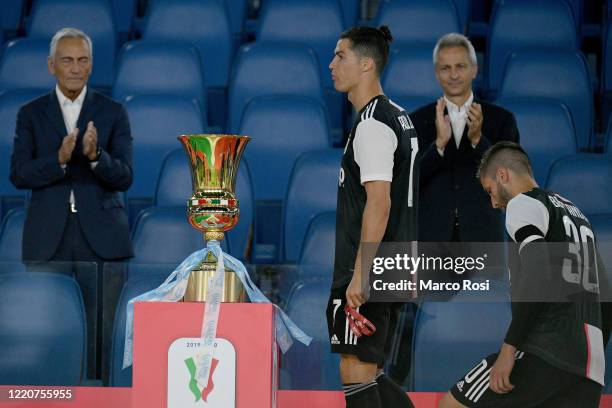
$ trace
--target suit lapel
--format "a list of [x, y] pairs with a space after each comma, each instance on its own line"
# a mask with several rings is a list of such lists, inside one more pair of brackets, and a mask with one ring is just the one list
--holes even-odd
[[77, 126], [80, 130], [80, 134], [84, 134], [87, 127], [87, 123], [90, 121], [98, 107], [96, 103], [96, 96], [95, 92], [88, 87], [86, 95], [84, 99], [82, 107], [77, 122]]
[[57, 136], [62, 139], [68, 134], [65, 124], [62, 113], [56, 93], [55, 88], [53, 88], [49, 95], [47, 106], [45, 112], [54, 128]]

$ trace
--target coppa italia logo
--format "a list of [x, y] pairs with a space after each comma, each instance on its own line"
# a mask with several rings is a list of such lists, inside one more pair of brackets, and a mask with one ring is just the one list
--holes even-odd
[[188, 385], [189, 389], [194, 395], [196, 402], [201, 399], [205, 402], [207, 401], [207, 397], [212, 391], [214, 387], [213, 378], [216, 368], [219, 362], [218, 359], [213, 358], [211, 363], [210, 374], [208, 380], [207, 386], [200, 390], [198, 383], [196, 379], [196, 364], [193, 358], [188, 358], [185, 362], [186, 365], [191, 377]]
[[236, 386], [236, 355], [234, 346], [227, 339], [217, 338], [213, 344], [214, 354], [211, 365], [210, 374], [206, 385], [200, 384], [196, 379], [197, 368], [196, 363], [203, 350], [203, 345], [200, 338], [181, 338], [173, 342], [168, 351], [168, 408], [235, 408]]

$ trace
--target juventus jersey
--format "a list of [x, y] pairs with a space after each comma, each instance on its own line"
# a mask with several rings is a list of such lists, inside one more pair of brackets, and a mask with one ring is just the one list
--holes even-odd
[[407, 242], [416, 240], [418, 169], [417, 157], [418, 149], [417, 135], [413, 125], [405, 110], [391, 101], [385, 95], [379, 95], [371, 100], [358, 114], [345, 148], [340, 169], [337, 200], [336, 238], [333, 289], [349, 284], [353, 274], [356, 256], [360, 241], [362, 217], [367, 197], [363, 184], [369, 181], [387, 181], [391, 183], [390, 195], [391, 207], [383, 242]]
[[[549, 253], [552, 276], [548, 278], [548, 285], [557, 288], [563, 288], [563, 293], [583, 293], [582, 300], [544, 303], [540, 313], [534, 317], [528, 333], [519, 348], [523, 351], [533, 353], [552, 365], [567, 371], [587, 377], [603, 385], [605, 360], [602, 333], [601, 308], [599, 302], [599, 276], [606, 285], [605, 271], [596, 253], [595, 238], [589, 221], [574, 204], [557, 194], [535, 188], [528, 192], [518, 195], [509, 201], [506, 211], [506, 227], [509, 234], [517, 244], [514, 260], [519, 259], [521, 250], [534, 241], [544, 241], [548, 243], [567, 243], [567, 247], [561, 244], [549, 244], [549, 247], [562, 248]], [[520, 262], [512, 262], [511, 267], [511, 283], [513, 287], [524, 277]]]

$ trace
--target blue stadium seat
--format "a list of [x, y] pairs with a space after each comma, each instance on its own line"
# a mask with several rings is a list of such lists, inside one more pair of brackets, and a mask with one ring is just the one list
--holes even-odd
[[[433, 102], [442, 95], [442, 91], [435, 77], [431, 47], [415, 46], [404, 43], [405, 47], [401, 46], [398, 50], [393, 53], [390, 59], [389, 64], [383, 75], [382, 84], [386, 94], [397, 103], [409, 112], [414, 109], [416, 101], [424, 101], [424, 104]], [[415, 102], [409, 102], [407, 107], [397, 101], [407, 100], [409, 98]]]
[[296, 161], [290, 176], [284, 209], [283, 222], [283, 237], [284, 261], [292, 263], [297, 262], [309, 223], [317, 214], [327, 211], [335, 211], [339, 169], [342, 156], [342, 149], [329, 149], [321, 151], [315, 151], [302, 154]]
[[[154, 205], [158, 207], [181, 207], [185, 210], [186, 202], [193, 195], [191, 176], [187, 156], [182, 147], [174, 150], [167, 154], [162, 164], [156, 190]], [[233, 249], [232, 255], [238, 258], [246, 259], [249, 246], [250, 236], [254, 220], [254, 205], [253, 192], [248, 164], [244, 158], [240, 161], [236, 183], [236, 195], [239, 200], [240, 212], [240, 220], [234, 228], [226, 233], [226, 238]]]
[[206, 85], [210, 87], [226, 87], [234, 49], [230, 25], [225, 5], [217, 0], [185, 0], [178, 2], [170, 0], [154, 0], [150, 5], [147, 11], [143, 33], [144, 40], [156, 40], [187, 41], [192, 43], [199, 51], [203, 66]]
[[472, 9], [472, 0], [454, 0], [457, 11], [461, 25], [462, 30], [460, 31], [463, 33], [468, 33], [468, 27], [470, 22]]
[[605, 266], [610, 282], [612, 282], [612, 209], [609, 214], [587, 215], [588, 219], [592, 226], [596, 236], [599, 253]]
[[415, 322], [413, 346], [413, 390], [418, 392], [431, 391], [444, 392], [452, 387], [455, 382], [484, 357], [499, 350], [510, 322], [511, 313], [506, 291], [502, 286], [492, 281], [492, 301], [467, 301], [461, 293], [448, 302], [424, 302], [420, 304]]
[[301, 153], [329, 147], [329, 126], [324, 108], [318, 99], [298, 96], [266, 96], [253, 99], [246, 107], [239, 134], [250, 135], [253, 139], [246, 149], [244, 155], [253, 166], [249, 169], [252, 171], [254, 191], [257, 200], [284, 200], [287, 190], [290, 172], [296, 159]]
[[[612, 14], [610, 14], [604, 29], [604, 34], [602, 39], [603, 47], [603, 60], [601, 69], [602, 75], [602, 115], [603, 123], [609, 123], [610, 113], [612, 110]], [[610, 10], [612, 10], [612, 2], [610, 2]]]
[[424, 106], [433, 102], [433, 101], [430, 97], [422, 96], [409, 96], [411, 95], [406, 96], [393, 97], [392, 100], [393, 102], [401, 107], [409, 113], [413, 112], [419, 108]]
[[[334, 56], [334, 50], [340, 34], [344, 28], [342, 9], [338, 1], [320, 0], [267, 0], [263, 4], [259, 17], [260, 22], [256, 38], [260, 41], [283, 43], [299, 43], [307, 46], [314, 50], [318, 58], [320, 74], [325, 91], [325, 101], [329, 111], [332, 128], [340, 129], [343, 128], [345, 95], [335, 91], [329, 68], [329, 64]], [[338, 130], [337, 134], [342, 136], [342, 131]]]
[[278, 291], [281, 301], [288, 299], [295, 284], [304, 281], [314, 279], [325, 281], [330, 286], [332, 282], [334, 263], [335, 245], [336, 211], [328, 211], [319, 213], [313, 217], [306, 230], [295, 274], [287, 273], [280, 276]]
[[563, 103], [555, 99], [535, 98], [517, 98], [496, 101], [497, 103], [512, 112], [516, 119], [520, 135], [520, 143], [529, 155], [536, 180], [540, 186], [545, 186], [550, 168], [554, 162], [562, 157], [577, 154], [577, 148], [574, 127], [570, 112]]
[[245, 21], [247, 16], [247, 11], [248, 7], [247, 0], [224, 0], [225, 4], [228, 11], [228, 15], [232, 32], [237, 39], [241, 38]]
[[528, 97], [544, 97], [558, 99], [570, 109], [575, 127], [578, 148], [582, 150], [591, 147], [592, 140], [591, 136], [594, 120], [592, 90], [588, 69], [584, 57], [579, 52], [571, 51], [561, 51], [531, 50], [513, 53], [507, 64], [499, 98]]
[[339, 362], [339, 354], [331, 354], [327, 324], [324, 318], [329, 294], [329, 282], [313, 280], [301, 283], [294, 291], [288, 304], [286, 311], [289, 316], [300, 328], [313, 337], [312, 343], [307, 347], [296, 341], [293, 346], [287, 353], [282, 356], [281, 383], [281, 388], [287, 389], [314, 390], [339, 390], [341, 385], [338, 372]]
[[114, 98], [121, 101], [131, 95], [150, 94], [177, 95], [198, 99], [203, 112], [206, 112], [205, 84], [199, 54], [195, 47], [187, 43], [168, 41], [141, 40], [128, 43], [124, 46], [119, 56], [117, 71], [112, 94]]
[[9, 211], [0, 224], [0, 272], [7, 272], [6, 266], [7, 268], [9, 262], [13, 268], [16, 263], [20, 263], [22, 259], [22, 242], [23, 228], [26, 212], [24, 208], [15, 208]]
[[344, 28], [349, 28], [357, 25], [360, 18], [361, 10], [360, 11], [361, 4], [361, 0], [339, 0], [342, 9], [343, 19]]
[[0, 61], [0, 90], [34, 90], [42, 92], [49, 92], [55, 84], [55, 77], [49, 73], [47, 65], [47, 58], [49, 54], [49, 40], [35, 40], [26, 38], [9, 41], [4, 47]]
[[0, 281], [0, 356], [0, 383], [16, 385], [50, 385], [73, 386], [80, 384], [85, 358], [86, 331], [83, 302], [78, 284], [72, 279], [65, 275], [41, 273], [20, 273], [3, 275]]
[[546, 188], [557, 193], [573, 202], [586, 216], [612, 213], [612, 177], [612, 157], [602, 154], [594, 154], [582, 153], [556, 161], [550, 171]]
[[128, 279], [124, 285], [118, 302], [114, 320], [111, 350], [110, 365], [109, 385], [113, 387], [132, 387], [132, 366], [122, 370], [125, 339], [126, 313], [128, 301], [133, 298], [158, 287], [167, 277], [171, 271], [167, 273], [157, 273]]
[[606, 142], [605, 150], [607, 153], [612, 155], [612, 120], [608, 120], [608, 126], [607, 131], [605, 137], [605, 144]]
[[[136, 220], [132, 235], [135, 256], [130, 261], [128, 276], [129, 279], [149, 273], [138, 265], [145, 266], [159, 264], [168, 268], [167, 275], [186, 258], [192, 253], [206, 246], [202, 233], [196, 230], [188, 223], [186, 209], [181, 207], [151, 207], [141, 212]], [[222, 249], [231, 254], [227, 241], [223, 240]]]
[[261, 42], [258, 42], [241, 47], [234, 65], [232, 77], [230, 81], [227, 132], [236, 133], [240, 127], [241, 119], [246, 105], [256, 96], [273, 95], [297, 95], [313, 97], [323, 101], [323, 93], [317, 58], [313, 51], [307, 48], [286, 44], [273, 44]]
[[133, 159], [134, 175], [134, 180], [129, 192], [129, 197], [150, 197], [154, 195], [156, 177], [160, 170], [161, 161], [168, 152], [180, 146], [177, 137], [183, 134], [203, 133], [205, 125], [202, 113], [196, 100], [188, 96], [170, 95], [137, 95], [128, 98], [125, 105], [130, 121], [132, 135], [134, 139], [134, 155]]
[[39, 91], [31, 91], [27, 90], [21, 91], [16, 90], [3, 92], [0, 96], [0, 162], [4, 164], [0, 168], [0, 219], [10, 208], [23, 205], [24, 191], [16, 189], [9, 180], [10, 163], [10, 159], [13, 149], [13, 142], [16, 126], [16, 119], [19, 108], [28, 101], [40, 95]]
[[117, 44], [117, 39], [111, 5], [108, 0], [36, 0], [32, 7], [30, 24], [27, 30], [28, 36], [32, 38], [43, 39], [49, 42], [57, 30], [64, 27], [74, 27], [82, 30], [93, 40], [93, 55], [94, 67], [90, 81], [93, 86], [110, 87], [112, 83]]
[[562, 49], [572, 51], [576, 50], [578, 46], [577, 32], [572, 11], [566, 2], [555, 0], [534, 1], [528, 0], [515, 0], [507, 1], [503, 0], [497, 3], [491, 18], [489, 39], [487, 50], [488, 89], [492, 94], [500, 88], [506, 61], [512, 52], [527, 48]]
[[0, 14], [0, 30], [9, 31], [16, 31], [20, 27], [21, 19], [23, 12], [23, 6], [25, 2], [21, 0], [0, 0], [0, 9], [2, 10]]
[[116, 29], [119, 33], [123, 33], [126, 37], [131, 30], [133, 25], [133, 21], [136, 15], [137, 4], [138, 0], [111, 0], [111, 5]]
[[381, 1], [375, 26], [388, 25], [394, 40], [394, 44], [407, 43], [420, 43], [424, 46], [429, 46], [431, 50], [441, 36], [450, 32], [461, 32], [461, 25], [455, 3], [451, 0], [432, 0], [428, 1], [412, 0], [395, 1], [391, 0]]

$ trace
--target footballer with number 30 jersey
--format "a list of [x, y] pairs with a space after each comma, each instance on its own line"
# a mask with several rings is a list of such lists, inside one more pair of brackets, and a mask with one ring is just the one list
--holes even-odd
[[610, 315], [609, 304], [599, 300], [608, 300], [610, 289], [605, 270], [596, 250], [596, 239], [588, 220], [574, 204], [557, 194], [540, 189], [535, 182], [528, 156], [519, 145], [511, 142], [500, 142], [486, 151], [479, 168], [479, 178], [494, 208], [506, 209], [506, 230], [513, 241], [514, 260], [510, 266], [511, 277], [512, 319], [499, 352], [484, 359], [460, 379], [440, 403], [439, 408], [480, 407], [510, 407], [598, 408], [604, 378], [605, 362], [604, 349], [610, 334]]

